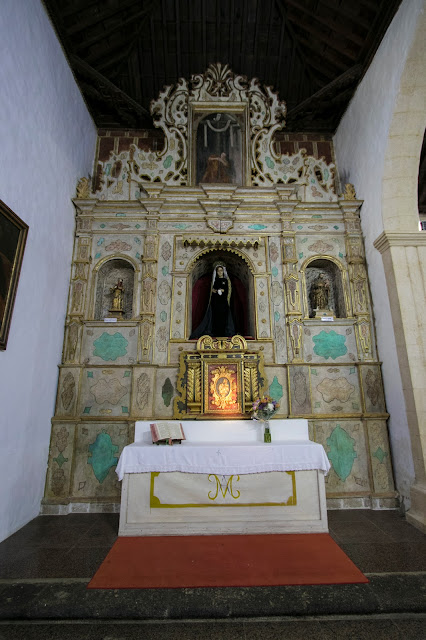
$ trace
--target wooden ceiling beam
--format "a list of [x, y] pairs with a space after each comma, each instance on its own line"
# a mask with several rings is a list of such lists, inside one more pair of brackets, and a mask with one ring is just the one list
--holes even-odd
[[[133, 34], [127, 47], [123, 52], [122, 56], [117, 62], [117, 66], [113, 69], [109, 75], [112, 78], [116, 77], [120, 74], [121, 70], [134, 49], [136, 47], [143, 28], [144, 28], [154, 6], [155, 0], [145, 0], [144, 6], [147, 8], [139, 23], [136, 30]], [[102, 68], [105, 68], [102, 64]]]
[[286, 24], [286, 29], [290, 36], [293, 43], [294, 52], [298, 54], [301, 60], [312, 86], [319, 83], [315, 77], [312, 73], [310, 69], [304, 53], [299, 46], [298, 39], [291, 24], [290, 25], [289, 21], [287, 17], [287, 12], [282, 0], [275, 0], [282, 17]]
[[72, 2], [69, 2], [67, 6], [63, 6], [64, 2], [61, 0], [53, 0], [55, 1], [49, 0], [49, 4], [52, 5], [54, 4], [58, 13], [60, 13], [63, 18], [67, 18], [74, 15], [84, 12], [92, 7], [96, 5], [103, 6], [98, 0], [72, 0]]
[[280, 35], [279, 49], [278, 58], [278, 62], [276, 70], [276, 77], [275, 86], [278, 87], [279, 85], [280, 76], [281, 68], [281, 63], [283, 58], [283, 54], [282, 53], [284, 40], [285, 28], [285, 19], [283, 15], [282, 17]]
[[112, 95], [119, 98], [133, 110], [141, 116], [150, 118], [150, 114], [144, 107], [129, 96], [107, 78], [78, 57], [74, 55], [71, 58], [71, 62], [74, 69], [85, 77], [91, 79], [104, 87]]
[[343, 72], [347, 70], [349, 65], [336, 56], [329, 50], [322, 50], [313, 43], [312, 39], [308, 39], [298, 34], [300, 45], [312, 52], [314, 56], [307, 56], [306, 58], [309, 64], [320, 70], [322, 65], [318, 66], [317, 60], [319, 59], [323, 61], [326, 60], [332, 69], [330, 69], [331, 76], [335, 77], [337, 72]]
[[335, 50], [341, 55], [347, 58], [351, 62], [356, 62], [358, 55], [346, 50], [336, 43], [336, 33], [327, 35], [320, 30], [312, 26], [301, 21], [297, 17], [291, 9], [288, 13], [288, 18], [297, 28], [315, 36], [319, 40], [323, 42], [331, 49]]
[[176, 46], [177, 54], [176, 56], [177, 64], [176, 72], [179, 79], [182, 75], [181, 39], [180, 13], [180, 9], [179, 4], [180, 0], [175, 0], [176, 34]]
[[115, 5], [110, 9], [102, 8], [101, 12], [97, 14], [94, 13], [85, 19], [80, 20], [74, 25], [66, 28], [68, 36], [73, 35], [93, 26], [110, 19], [117, 14], [128, 10], [134, 6], [140, 6], [139, 0], [128, 0], [127, 2], [123, 1], [119, 4]]
[[359, 64], [352, 67], [321, 89], [299, 104], [288, 113], [288, 117], [294, 117], [296, 114], [309, 108], [311, 104], [324, 100], [330, 101], [335, 96], [337, 91], [340, 93], [347, 90], [348, 86], [356, 83], [362, 74], [362, 65]]
[[89, 49], [92, 46], [98, 42], [107, 38], [113, 33], [122, 29], [128, 24], [136, 21], [144, 16], [148, 16], [149, 12], [145, 9], [143, 9], [135, 14], [120, 22], [117, 21], [114, 25], [103, 31], [99, 31], [97, 35], [85, 40], [78, 44], [74, 47], [76, 54], [80, 51]]
[[333, 31], [333, 35], [337, 31], [343, 35], [346, 39], [350, 40], [355, 44], [361, 47], [364, 43], [364, 39], [356, 34], [350, 29], [340, 22], [338, 23], [328, 17], [326, 18], [312, 11], [305, 6], [300, 4], [300, 0], [284, 0], [287, 5], [300, 12], [311, 17], [314, 21], [324, 25]]
[[[371, 26], [371, 22], [361, 17], [351, 10], [348, 11], [345, 7], [341, 5], [337, 5], [331, 0], [320, 0], [320, 3], [327, 7], [329, 9], [347, 18], [362, 27], [369, 33]], [[359, 3], [353, 3], [351, 6], [359, 7]]]
[[165, 1], [167, 0], [162, 0], [161, 5], [161, 17], [163, 30], [162, 39], [163, 51], [164, 67], [164, 71], [166, 75], [168, 68], [168, 47], [167, 26], [165, 6]]

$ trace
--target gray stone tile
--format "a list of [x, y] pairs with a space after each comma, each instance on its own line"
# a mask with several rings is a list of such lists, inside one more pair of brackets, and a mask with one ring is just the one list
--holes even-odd
[[423, 544], [417, 545], [416, 544], [391, 542], [386, 544], [376, 543], [339, 543], [342, 549], [363, 573], [410, 572], [426, 571], [426, 555]]
[[45, 585], [40, 584], [26, 583], [13, 583], [9, 584], [0, 584], [0, 620], [5, 619], [11, 619], [18, 618], [25, 619], [28, 614], [30, 603], [34, 600], [36, 603]]
[[375, 591], [379, 604], [380, 610], [384, 612], [391, 611], [395, 613], [426, 613], [426, 578], [425, 574], [411, 574], [408, 579], [407, 576], [395, 574], [396, 575], [379, 576], [371, 576], [371, 584]]
[[425, 640], [426, 636], [426, 615], [419, 619], [397, 619], [395, 622], [396, 625], [401, 634], [401, 638], [403, 638], [406, 640]]
[[93, 640], [245, 640], [244, 627], [242, 622], [228, 622], [224, 621], [210, 622], [193, 622], [189, 623], [176, 621], [163, 623], [138, 623], [98, 625], [91, 625], [88, 639]]
[[362, 522], [347, 521], [335, 522], [329, 526], [337, 540], [345, 544], [352, 543], [358, 543], [369, 544], [374, 543], [379, 544], [387, 544], [392, 542], [392, 540], [387, 533], [386, 533], [372, 522], [366, 519]]
[[399, 631], [393, 621], [384, 619], [368, 619], [364, 618], [361, 620], [336, 620], [320, 621], [320, 626], [323, 633], [323, 637], [329, 640], [343, 639], [348, 640], [386, 640], [401, 640], [401, 636]]
[[5, 579], [15, 579], [19, 578], [28, 579], [51, 578], [91, 578], [99, 567], [110, 549], [110, 546], [103, 548], [99, 547], [73, 550], [56, 548], [33, 548], [27, 552], [23, 551], [13, 559], [0, 560], [1, 577]]
[[340, 522], [352, 521], [357, 522], [364, 522], [367, 518], [367, 514], [369, 510], [360, 509], [342, 510], [328, 510], [327, 513], [329, 523]]
[[260, 621], [244, 622], [244, 628], [247, 640], [306, 640], [310, 638], [315, 638], [315, 640], [327, 640], [320, 625], [317, 621], [305, 620], [298, 621], [290, 620], [275, 621], [259, 620]]
[[0, 624], [0, 640], [88, 640], [89, 625], [81, 624], [70, 624], [53, 623], [42, 624], [30, 622], [30, 623]]

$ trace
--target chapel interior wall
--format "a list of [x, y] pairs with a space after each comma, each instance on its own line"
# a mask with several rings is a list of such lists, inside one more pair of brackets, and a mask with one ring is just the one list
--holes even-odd
[[1, 124], [2, 168], [0, 173], [1, 199], [29, 228], [6, 350], [0, 353], [0, 384], [2, 459], [0, 474], [0, 542], [38, 515], [45, 482], [45, 473], [50, 434], [50, 423], [57, 383], [57, 365], [60, 360], [66, 304], [69, 287], [69, 275], [75, 219], [70, 194], [74, 192], [76, 178], [91, 171], [96, 140], [96, 130], [42, 3], [5, 0], [2, 4], [0, 15], [2, 46], [7, 53], [0, 66], [1, 89], [0, 100], [2, 119]]
[[[417, 366], [415, 377], [407, 376], [407, 356], [402, 356], [399, 344], [414, 340], [417, 344], [409, 358], [413, 364], [419, 358], [418, 343], [420, 326], [409, 311], [414, 299], [417, 305], [419, 279], [408, 287], [402, 284], [400, 294], [393, 290], [388, 277], [404, 268], [405, 257], [400, 265], [388, 265], [386, 272], [382, 257], [373, 244], [383, 232], [416, 233], [418, 228], [417, 183], [420, 151], [424, 130], [424, 38], [425, 2], [405, 0], [397, 13], [335, 134], [334, 140], [337, 162], [342, 182], [350, 181], [355, 184], [360, 197], [364, 200], [361, 217], [377, 333], [379, 355], [383, 362], [383, 374], [387, 405], [390, 415], [389, 425], [396, 484], [405, 508], [410, 508], [410, 488], [415, 478], [413, 456], [418, 456], [417, 447], [409, 428], [411, 401], [403, 389], [412, 390], [414, 378], [424, 387], [424, 371]], [[398, 317], [404, 310], [408, 313], [404, 327], [398, 332]], [[402, 303], [402, 297], [410, 288], [414, 297]], [[417, 60], [417, 65], [411, 58], [412, 54]], [[397, 294], [398, 301], [390, 301]]]

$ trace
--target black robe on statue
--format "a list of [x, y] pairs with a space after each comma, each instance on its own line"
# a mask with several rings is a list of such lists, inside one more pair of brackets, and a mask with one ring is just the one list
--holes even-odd
[[[229, 337], [235, 334], [234, 324], [228, 300], [228, 294], [229, 290], [228, 279], [224, 277], [220, 278], [216, 275], [212, 288], [210, 300], [204, 317], [200, 324], [190, 335], [190, 339], [197, 339], [204, 335], [208, 335], [214, 337]], [[219, 290], [222, 290], [222, 294], [219, 294]]]

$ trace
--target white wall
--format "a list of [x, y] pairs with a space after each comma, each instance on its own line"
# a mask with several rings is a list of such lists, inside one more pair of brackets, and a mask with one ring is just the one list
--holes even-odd
[[60, 362], [73, 242], [74, 208], [71, 201], [78, 178], [91, 172], [95, 148], [96, 130], [44, 9], [39, 0], [2, 0], [0, 15], [0, 141], [0, 198], [29, 225], [28, 238], [6, 351], [0, 352], [0, 435], [1, 441], [0, 488], [0, 541], [38, 515], [43, 493], [50, 435], [50, 420], [53, 414], [57, 381], [57, 366]]
[[405, 501], [405, 506], [409, 508], [409, 488], [414, 479], [414, 472], [404, 399], [396, 349], [386, 283], [381, 254], [374, 248], [373, 243], [383, 230], [382, 187], [385, 155], [388, 142], [388, 135], [403, 70], [414, 35], [419, 14], [424, 4], [424, 0], [404, 0], [385, 36], [367, 73], [361, 82], [335, 134], [334, 141], [337, 163], [342, 183], [354, 183], [358, 198], [364, 200], [361, 212], [361, 223], [365, 238], [366, 254], [374, 308], [379, 354], [383, 362], [383, 373], [387, 405], [390, 415], [389, 426], [395, 475], [397, 487]]

